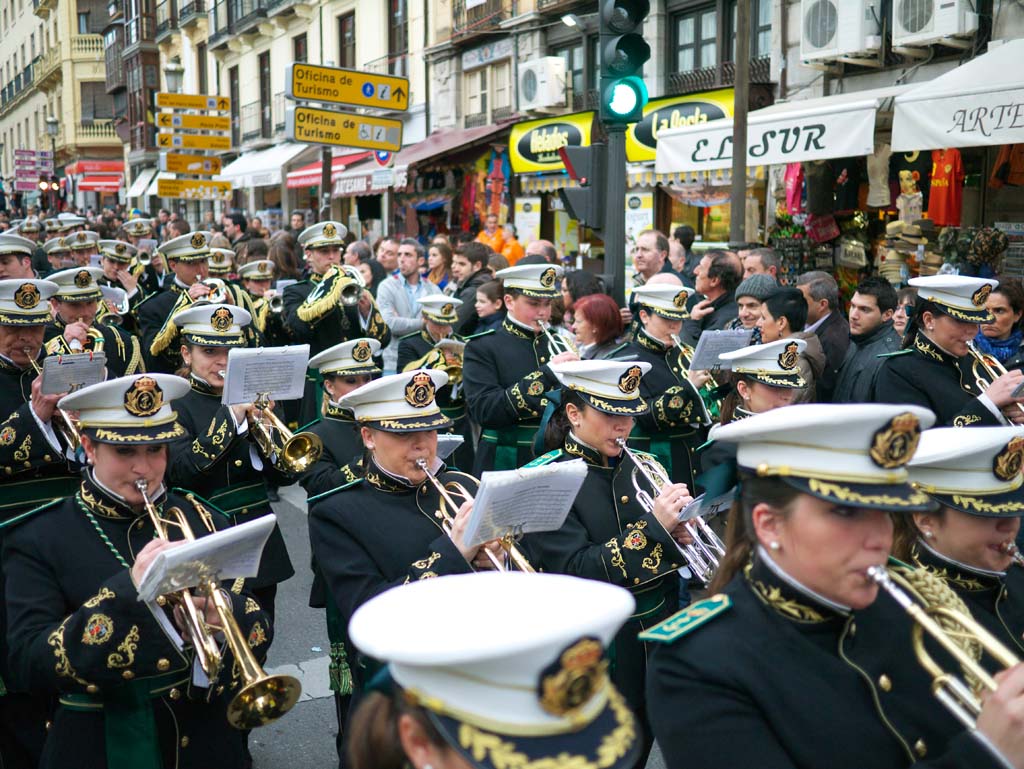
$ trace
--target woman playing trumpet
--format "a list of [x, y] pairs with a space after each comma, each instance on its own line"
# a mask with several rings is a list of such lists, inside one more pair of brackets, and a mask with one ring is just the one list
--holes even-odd
[[[692, 541], [677, 515], [692, 499], [685, 484], [667, 483], [659, 489], [646, 486], [642, 471], [621, 444], [629, 437], [636, 417], [646, 412], [649, 406], [639, 394], [642, 377], [651, 369], [648, 363], [606, 360], [556, 363], [550, 366], [562, 386], [560, 403], [544, 431], [547, 453], [528, 466], [581, 459], [587, 463], [587, 476], [563, 526], [557, 531], [528, 535], [526, 545], [544, 570], [612, 583], [629, 589], [638, 603], [632, 616], [615, 638], [615, 664], [611, 677], [644, 725], [645, 747], [635, 766], [643, 767], [653, 741], [646, 719], [643, 685], [646, 667], [646, 646], [637, 640], [637, 634], [665, 619], [678, 608], [679, 580], [677, 570], [687, 564], [676, 544], [690, 545]], [[653, 498], [653, 507], [641, 504], [638, 487]]]
[[[178, 314], [175, 320], [181, 331], [181, 356], [187, 368], [186, 374], [190, 388], [181, 400], [179, 421], [185, 434], [173, 443], [167, 477], [172, 485], [188, 487], [239, 522], [272, 513], [267, 488], [293, 482], [291, 476], [278, 468], [273, 457], [263, 456], [252, 439], [250, 420], [258, 417], [252, 404], [225, 405], [221, 403], [229, 349], [246, 346], [245, 328], [251, 321], [250, 314], [236, 305], [197, 305]], [[259, 573], [249, 584], [266, 610], [273, 616], [277, 585], [293, 575], [294, 571], [280, 528], [276, 525], [264, 549]]]
[[[10, 650], [15, 686], [58, 702], [39, 765], [45, 769], [72, 766], [84, 769], [187, 767], [242, 767], [243, 734], [227, 725], [226, 707], [233, 694], [230, 657], [214, 681], [194, 675], [192, 639], [169, 601], [141, 602], [136, 591], [146, 570], [160, 552], [181, 544], [157, 537], [139, 484], [144, 481], [156, 512], [168, 514], [176, 506], [198, 537], [227, 522], [219, 513], [200, 510], [191, 496], [168, 493], [163, 485], [169, 443], [185, 434], [170, 403], [185, 394], [189, 385], [175, 376], [156, 374], [120, 378], [87, 387], [62, 399], [59, 406], [78, 415], [82, 431], [82, 445], [89, 464], [76, 494], [33, 510], [8, 532], [4, 550]], [[234, 618], [256, 654], [265, 654], [272, 630], [269, 618], [249, 592], [227, 593]], [[214, 623], [217, 614], [202, 596], [194, 598], [199, 613]]]
[[[984, 701], [975, 730], [967, 731], [931, 693], [931, 679], [912, 654], [910, 616], [868, 574], [886, 565], [893, 539], [892, 516], [929, 510], [932, 501], [907, 483], [906, 463], [912, 458], [921, 431], [935, 419], [929, 411], [915, 406], [814, 404], [781, 408], [721, 427], [716, 439], [737, 444], [738, 497], [730, 514], [727, 554], [707, 600], [699, 601], [640, 637], [656, 646], [648, 673], [648, 713], [669, 769], [755, 766], [767, 769], [895, 769], [899, 767], [1024, 767], [1024, 734], [1019, 713], [1024, 709], [1024, 668], [1016, 667], [999, 677], [998, 691]], [[950, 594], [930, 583], [932, 604], [949, 605]], [[907, 577], [919, 582], [924, 575], [908, 570]]]
[[963, 600], [976, 620], [1019, 654], [1024, 653], [1024, 570], [1013, 560], [1024, 509], [1021, 468], [1024, 457], [1024, 433], [1016, 427], [993, 427], [964, 431], [953, 428], [938, 428], [924, 432], [918, 450], [908, 466], [911, 482], [937, 504], [937, 509], [897, 518], [895, 557], [936, 574]]

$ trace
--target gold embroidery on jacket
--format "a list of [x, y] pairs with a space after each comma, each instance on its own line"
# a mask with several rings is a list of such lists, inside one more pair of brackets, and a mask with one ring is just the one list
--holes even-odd
[[117, 651], [110, 654], [107, 659], [107, 667], [113, 669], [127, 668], [134, 663], [136, 651], [140, 637], [139, 626], [132, 625], [121, 644], [117, 647]]

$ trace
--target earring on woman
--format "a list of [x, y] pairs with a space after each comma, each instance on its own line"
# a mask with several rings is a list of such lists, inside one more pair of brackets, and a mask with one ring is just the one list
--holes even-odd
[[923, 533], [926, 539], [931, 539], [934, 537], [934, 533], [929, 530], [927, 530], [923, 532]]
[[774, 552], [780, 551], [781, 547], [779, 541], [771, 541], [769, 544], [769, 548]]

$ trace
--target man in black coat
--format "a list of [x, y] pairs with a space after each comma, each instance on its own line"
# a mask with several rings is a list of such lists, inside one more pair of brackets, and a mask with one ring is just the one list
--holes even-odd
[[458, 320], [453, 329], [454, 333], [465, 337], [475, 333], [479, 319], [475, 309], [476, 295], [478, 287], [490, 281], [493, 277], [487, 267], [490, 255], [494, 253], [488, 246], [474, 241], [460, 246], [453, 256], [452, 273], [458, 282], [454, 296], [461, 300], [462, 304], [457, 308]]
[[869, 402], [877, 374], [884, 360], [882, 356], [900, 349], [901, 337], [894, 329], [892, 318], [897, 302], [896, 291], [887, 280], [876, 277], [868, 277], [859, 284], [850, 304], [850, 316], [851, 342], [839, 372], [833, 399], [835, 403]]
[[832, 401], [839, 369], [843, 364], [850, 341], [850, 326], [843, 316], [837, 282], [830, 274], [820, 271], [812, 271], [801, 274], [797, 283], [808, 304], [807, 326], [803, 330], [817, 335], [825, 353], [826, 361], [822, 375], [815, 384], [817, 402], [827, 403]]

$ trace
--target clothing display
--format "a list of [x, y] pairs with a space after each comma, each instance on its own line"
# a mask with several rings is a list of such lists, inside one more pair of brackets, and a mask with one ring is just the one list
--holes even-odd
[[796, 214], [803, 213], [803, 200], [802, 202], [804, 176], [802, 163], [792, 163], [787, 165], [784, 178], [785, 191], [786, 195], [786, 205], [787, 213], [791, 214]]
[[923, 207], [927, 209], [929, 198], [930, 181], [929, 177], [932, 165], [931, 155], [927, 152], [914, 151], [906, 153], [897, 153], [892, 155], [890, 161], [890, 183], [897, 183], [897, 188], [906, 193], [901, 180], [901, 172], [909, 172], [923, 198]]
[[858, 208], [860, 187], [864, 171], [864, 159], [859, 157], [836, 159], [830, 161], [834, 178], [835, 212], [841, 212], [852, 211]]
[[1019, 186], [1024, 184], [1024, 144], [1016, 144], [1014, 145], [1005, 145], [1001, 147], [994, 163], [989, 182], [989, 188], [998, 189], [1006, 185]]
[[866, 162], [866, 168], [869, 186], [867, 200], [867, 205], [871, 207], [888, 207], [892, 201], [891, 191], [889, 187], [889, 171], [891, 152], [889, 144], [876, 144], [874, 154], [867, 157]]
[[818, 215], [831, 214], [835, 209], [834, 178], [832, 166], [828, 161], [809, 161], [803, 163], [803, 171], [807, 186], [807, 202], [806, 209], [808, 213]]
[[899, 212], [899, 219], [906, 223], [911, 223], [922, 218], [923, 214], [923, 195], [919, 192], [908, 194], [900, 194], [896, 201], [896, 205]]
[[928, 210], [929, 219], [939, 226], [960, 226], [961, 216], [963, 197], [964, 172], [960, 150], [956, 149], [945, 149], [932, 151], [931, 193]]

